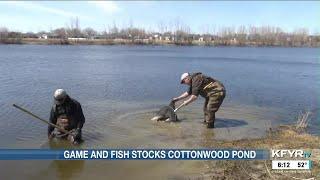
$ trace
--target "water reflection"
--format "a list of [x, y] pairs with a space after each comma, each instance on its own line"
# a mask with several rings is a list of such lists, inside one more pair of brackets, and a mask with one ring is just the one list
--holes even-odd
[[48, 168], [56, 171], [56, 173], [55, 173], [59, 180], [60, 179], [67, 180], [72, 179], [76, 179], [73, 177], [78, 176], [80, 175], [84, 168], [85, 162], [84, 160], [54, 160], [56, 161], [52, 161]]
[[215, 128], [224, 128], [235, 127], [244, 126], [248, 124], [245, 120], [234, 119], [230, 119], [226, 118], [220, 119], [217, 118], [215, 122]]
[[[84, 160], [55, 160], [50, 163], [50, 164], [48, 168], [56, 171], [56, 176], [60, 179], [68, 180], [73, 178], [76, 175], [80, 175], [83, 170], [85, 162]], [[54, 138], [55, 139], [50, 140], [48, 143], [50, 149], [80, 149], [81, 145], [76, 146], [72, 144], [67, 140]]]

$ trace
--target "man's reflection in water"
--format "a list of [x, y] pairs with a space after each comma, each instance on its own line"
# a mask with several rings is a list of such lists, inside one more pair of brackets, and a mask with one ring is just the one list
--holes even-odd
[[[83, 160], [55, 160], [51, 162], [49, 166], [49, 169], [56, 170], [56, 175], [58, 179], [64, 179], [68, 180], [69, 179], [73, 179], [81, 174], [84, 168], [85, 161]], [[71, 149], [80, 148], [80, 147], [72, 145], [69, 141], [65, 140], [58, 140], [54, 139], [49, 142], [49, 148], [52, 149]]]
[[68, 180], [69, 179], [73, 179], [76, 177], [80, 176], [83, 170], [84, 165], [85, 161], [83, 160], [53, 160], [49, 167], [51, 169], [55, 169], [56, 171], [56, 177], [59, 179], [64, 179]]

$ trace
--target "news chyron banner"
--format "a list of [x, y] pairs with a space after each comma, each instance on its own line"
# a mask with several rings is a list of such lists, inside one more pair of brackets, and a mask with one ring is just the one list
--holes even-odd
[[56, 150], [34, 149], [0, 149], [0, 160], [260, 160], [269, 159], [269, 150], [252, 150], [230, 149], [98, 149]]
[[287, 149], [274, 149], [270, 150], [264, 149], [72, 149], [62, 150], [40, 149], [0, 149], [0, 160], [270, 160], [270, 164], [273, 170], [312, 170], [312, 161], [319, 160], [320, 150]]

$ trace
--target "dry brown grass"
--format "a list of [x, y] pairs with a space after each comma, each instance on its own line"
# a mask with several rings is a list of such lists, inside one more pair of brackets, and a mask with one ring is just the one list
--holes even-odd
[[312, 155], [311, 159], [313, 162], [313, 167], [311, 171], [302, 173], [301, 172], [295, 173], [274, 173], [271, 169], [271, 160], [261, 161], [256, 160], [254, 161], [220, 161], [216, 163], [211, 171], [206, 175], [204, 179], [275, 179], [320, 179], [320, 166], [319, 162], [320, 152], [319, 148], [320, 142], [320, 137], [308, 134], [305, 130], [308, 124], [308, 119], [310, 116], [310, 112], [305, 112], [307, 113], [300, 114], [296, 124], [294, 125], [285, 125], [275, 128], [267, 130], [268, 132], [266, 137], [254, 139], [245, 139], [233, 141], [222, 141], [216, 142], [218, 147], [225, 148], [272, 149], [297, 149], [312, 150]]
[[296, 129], [305, 129], [308, 125], [309, 115], [310, 117], [311, 113], [310, 111], [305, 111], [307, 112], [300, 112], [298, 118], [296, 125]]

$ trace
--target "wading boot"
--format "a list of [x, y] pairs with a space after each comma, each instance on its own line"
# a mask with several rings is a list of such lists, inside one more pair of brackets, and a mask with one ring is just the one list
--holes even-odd
[[208, 113], [207, 128], [214, 128], [215, 116], [215, 112], [210, 112]]
[[208, 122], [207, 124], [207, 128], [214, 128], [214, 122]]

